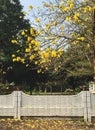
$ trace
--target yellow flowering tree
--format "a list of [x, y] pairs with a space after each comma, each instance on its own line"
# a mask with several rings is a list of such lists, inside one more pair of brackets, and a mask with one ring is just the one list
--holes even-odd
[[[56, 59], [62, 55], [64, 51], [66, 51], [68, 47], [73, 47], [77, 45], [81, 48], [82, 45], [85, 45], [85, 48], [89, 48], [89, 54], [92, 56], [88, 59], [93, 68], [93, 79], [95, 82], [95, 1], [93, 0], [81, 0], [83, 1], [75, 0], [52, 0], [54, 1], [49, 0], [48, 2], [43, 2], [43, 7], [45, 7], [41, 10], [39, 12], [35, 19], [35, 26], [39, 31], [38, 41], [39, 41], [41, 45], [40, 48], [42, 48], [43, 52], [39, 53], [42, 55], [40, 64], [43, 68], [44, 64], [47, 70], [48, 68], [48, 66], [52, 63], [52, 59]], [[62, 51], [61, 55], [58, 55], [58, 52]]]

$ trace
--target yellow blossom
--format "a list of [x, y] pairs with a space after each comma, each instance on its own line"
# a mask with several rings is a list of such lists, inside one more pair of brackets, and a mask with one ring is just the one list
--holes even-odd
[[25, 31], [23, 31], [22, 30], [21, 35], [25, 35]]
[[31, 47], [33, 46], [29, 45], [29, 49], [33, 48]]
[[60, 28], [62, 31], [64, 29], [64, 25], [61, 25]]
[[94, 10], [89, 6], [88, 5], [88, 10], [90, 11]]
[[63, 52], [63, 50], [62, 49], [58, 49], [58, 52], [61, 56]]
[[18, 56], [17, 59], [17, 61], [20, 61], [21, 59], [22, 58]]
[[34, 32], [33, 28], [30, 28], [30, 34], [32, 35]]
[[39, 64], [37, 63], [39, 62], [35, 61], [35, 65]]
[[21, 51], [19, 50], [16, 51], [17, 53]]
[[24, 11], [25, 12], [21, 12], [25, 15], [28, 13]]
[[46, 51], [50, 52], [52, 50], [53, 49], [49, 47], [45, 49], [47, 50]]
[[72, 42], [72, 44], [76, 45], [78, 42], [79, 41], [76, 41]]
[[20, 20], [22, 17], [23, 16], [19, 16]]
[[87, 44], [87, 47], [90, 48], [90, 44]]
[[95, 6], [94, 6], [92, 10], [95, 10]]
[[54, 26], [58, 26], [56, 25], [58, 24], [56, 20], [53, 24]]
[[36, 73], [41, 73], [41, 69], [40, 69], [36, 71], [38, 72]]
[[64, 6], [62, 9], [62, 11], [66, 11], [70, 8]]
[[23, 59], [20, 60], [22, 61], [20, 62], [25, 63], [25, 60]]
[[54, 57], [58, 56], [57, 55], [55, 50], [51, 52], [51, 56]]
[[60, 32], [62, 33], [60, 34], [64, 36], [64, 32]]
[[85, 37], [81, 37], [81, 40], [84, 41], [85, 39]]
[[52, 44], [56, 44], [56, 41], [52, 41]]
[[56, 68], [54, 68], [55, 71], [59, 71], [58, 70], [57, 66]]
[[67, 0], [67, 4], [70, 5], [72, 3], [68, 0]]
[[55, 36], [56, 41], [59, 37], [58, 34], [57, 36]]
[[12, 57], [15, 57], [15, 54], [12, 54]]
[[33, 9], [33, 6], [31, 5], [27, 7], [30, 9]]
[[86, 2], [86, 0], [82, 0], [82, 2]]
[[51, 38], [51, 36], [48, 36], [49, 41]]
[[60, 56], [58, 53], [57, 58], [60, 58], [61, 55]]
[[45, 7], [49, 7], [49, 4], [48, 3], [44, 3], [43, 6]]
[[31, 41], [31, 37], [28, 36], [27, 39], [28, 43], [29, 42]]
[[3, 70], [3, 74], [6, 74], [5, 70], [4, 72]]
[[17, 44], [17, 40], [11, 40], [11, 41], [13, 44]]
[[35, 22], [39, 23], [40, 21], [41, 20], [37, 18], [35, 21]]
[[45, 70], [48, 70], [48, 67], [45, 67]]
[[36, 47], [35, 46], [34, 51], [38, 51], [38, 48]]
[[17, 59], [15, 58], [13, 58], [13, 62], [17, 61]]
[[82, 9], [84, 10], [84, 14], [85, 13], [88, 11], [87, 8]]
[[50, 24], [46, 24], [46, 26], [49, 30], [50, 26], [51, 28]]
[[68, 23], [71, 19], [71, 17], [67, 16], [66, 19], [67, 22], [68, 20]]
[[74, 4], [71, 4], [69, 5], [70, 7], [71, 10], [74, 6]]
[[35, 44], [35, 40], [33, 38], [31, 41], [31, 44]]
[[78, 17], [81, 15], [78, 13], [76, 14], [72, 17], [76, 20], [78, 20]]
[[26, 64], [26, 67], [30, 66], [28, 65], [30, 64]]
[[40, 42], [36, 41], [35, 42], [35, 46], [39, 47], [40, 46]]
[[83, 37], [80, 37], [76, 39], [83, 41], [86, 39]]
[[26, 29], [23, 31], [28, 32], [28, 30]]
[[27, 51], [27, 53], [31, 51], [30, 48], [26, 48], [25, 51], [26, 53]]
[[33, 55], [32, 55], [28, 58], [31, 60], [33, 60], [35, 56]]
[[54, 5], [51, 5], [50, 8], [53, 9], [54, 9]]
[[49, 58], [49, 53], [48, 52], [44, 52], [43, 54], [42, 52], [42, 58]]
[[62, 4], [59, 4], [58, 8], [59, 7], [61, 9], [63, 7]]

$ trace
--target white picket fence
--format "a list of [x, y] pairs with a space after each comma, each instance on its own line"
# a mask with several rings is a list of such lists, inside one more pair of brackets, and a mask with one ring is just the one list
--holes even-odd
[[15, 91], [11, 94], [7, 95], [0, 95], [0, 116], [12, 116], [15, 118], [19, 118], [19, 119], [24, 116], [41, 117], [84, 117], [84, 121], [91, 121], [91, 118], [94, 117], [95, 117], [95, 95], [91, 93], [88, 91], [83, 91], [77, 95], [41, 95], [28, 95], [20, 91]]

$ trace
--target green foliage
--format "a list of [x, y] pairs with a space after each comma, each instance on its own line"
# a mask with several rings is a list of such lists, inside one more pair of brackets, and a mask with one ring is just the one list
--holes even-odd
[[1, 83], [0, 81], [0, 95], [2, 95], [6, 94], [4, 95], [12, 93], [14, 89], [13, 88], [15, 84], [13, 83], [15, 82], [9, 83], [6, 81], [6, 83]]
[[82, 116], [80, 119], [80, 122], [84, 122], [84, 118]]
[[[19, 0], [0, 0], [0, 63], [2, 64], [3, 68], [2, 73], [4, 70], [7, 74], [9, 70], [10, 72], [10, 67], [12, 70], [13, 66], [12, 68], [13, 65], [11, 55], [19, 49], [19, 47], [11, 43], [11, 41], [21, 30], [30, 28], [30, 25], [28, 20], [24, 19], [24, 15], [22, 11], [22, 5], [21, 5]], [[1, 75], [3, 74], [1, 73], [0, 73], [0, 77], [6, 77]], [[2, 69], [1, 67], [0, 65], [0, 69]], [[2, 82], [4, 81], [3, 79]], [[21, 15], [21, 19], [20, 17]]]
[[[2, 49], [3, 53], [7, 56], [7, 60], [11, 60], [10, 55], [11, 57], [11, 55], [17, 48], [16, 46], [11, 44], [11, 39], [15, 37], [16, 37], [17, 33], [19, 33], [20, 30], [26, 29], [30, 27], [29, 22], [29, 21], [24, 19], [24, 14], [22, 12], [22, 7], [19, 1], [20, 0], [11, 0], [13, 1], [7, 0], [8, 1], [4, 0], [4, 1], [1, 0], [0, 3], [0, 9], [1, 13], [0, 18], [0, 44], [1, 48], [0, 49]], [[20, 16], [22, 16], [21, 20], [20, 17]]]
[[[81, 48], [79, 44], [75, 45], [77, 46], [72, 45], [70, 46], [65, 50], [60, 58], [61, 59], [54, 59], [56, 60], [52, 61], [50, 67], [49, 65], [49, 69], [48, 72], [51, 78], [55, 80], [63, 80], [63, 86], [66, 88], [71, 88], [75, 90], [75, 88], [76, 88], [83, 85], [87, 85], [87, 83], [93, 79], [93, 68], [92, 59], [89, 48], [86, 48], [86, 45], [79, 43], [81, 44]], [[57, 70], [54, 69], [57, 68]]]

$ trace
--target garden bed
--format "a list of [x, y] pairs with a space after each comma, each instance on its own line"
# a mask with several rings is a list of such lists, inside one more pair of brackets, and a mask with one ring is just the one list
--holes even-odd
[[73, 120], [72, 121], [70, 120], [60, 120], [44, 119], [25, 119], [21, 120], [15, 119], [6, 118], [2, 118], [1, 120], [0, 118], [0, 130], [94, 130], [95, 128], [95, 122], [91, 123], [88, 122], [88, 123], [83, 122], [82, 119], [78, 120], [79, 121], [75, 120], [77, 121]]

